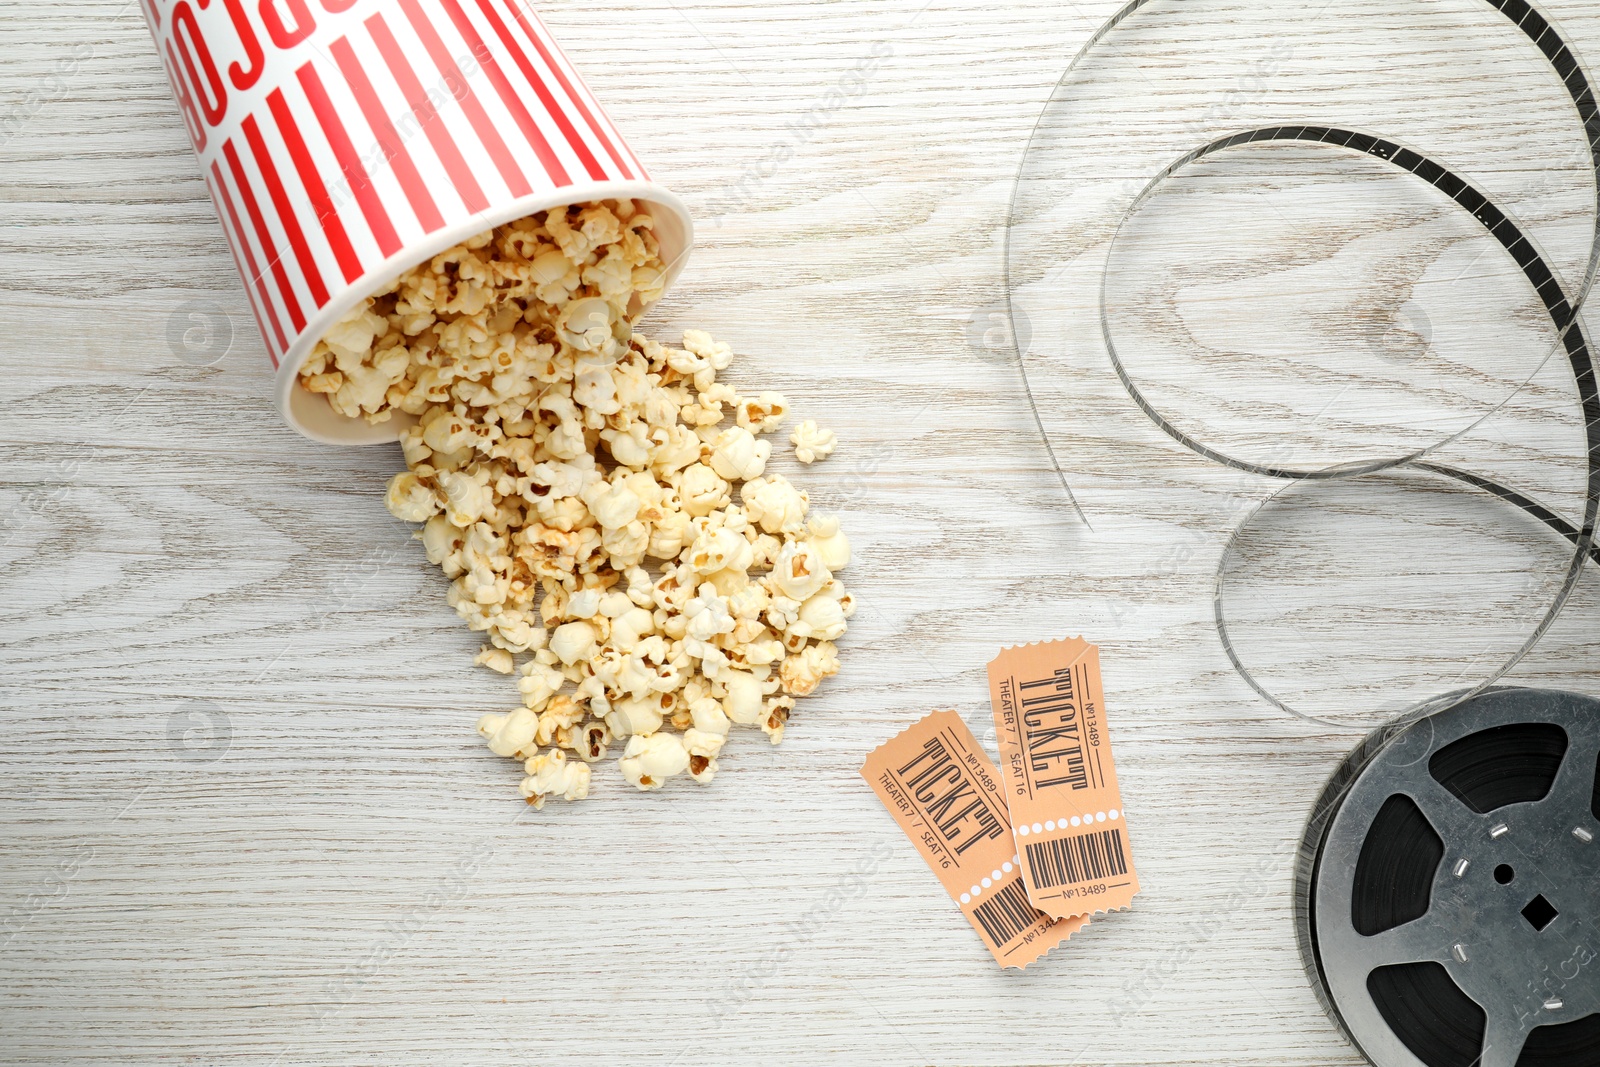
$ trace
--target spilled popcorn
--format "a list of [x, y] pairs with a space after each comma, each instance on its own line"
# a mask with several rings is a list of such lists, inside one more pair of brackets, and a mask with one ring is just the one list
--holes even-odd
[[836, 436], [832, 430], [820, 428], [814, 420], [807, 420], [800, 423], [790, 435], [790, 441], [793, 446], [796, 457], [799, 461], [808, 465], [826, 458], [834, 451], [837, 443]]
[[[660, 297], [666, 273], [647, 214], [625, 199], [555, 210], [498, 227], [434, 257], [352, 311], [323, 338], [299, 373], [301, 387], [323, 394], [338, 413], [379, 423], [398, 411], [418, 418], [400, 437], [408, 469], [391, 479], [385, 503], [396, 517], [418, 524], [428, 558], [450, 578], [449, 604], [489, 640], [473, 662], [516, 678], [523, 706], [477, 723], [492, 753], [523, 761], [522, 793], [532, 804], [587, 796], [591, 766], [619, 745], [621, 775], [639, 790], [656, 790], [678, 774], [709, 783], [733, 725], [758, 728], [777, 745], [796, 701], [840, 669], [835, 645], [855, 607], [836, 574], [849, 563], [850, 545], [833, 517], [810, 513], [808, 494], [765, 469], [773, 446], [761, 436], [783, 424], [789, 408], [778, 392], [741, 396], [717, 378], [734, 356], [704, 331], [687, 330], [680, 349], [659, 344], [632, 330], [632, 320]], [[833, 451], [832, 433], [803, 422], [804, 450], [814, 459]]]

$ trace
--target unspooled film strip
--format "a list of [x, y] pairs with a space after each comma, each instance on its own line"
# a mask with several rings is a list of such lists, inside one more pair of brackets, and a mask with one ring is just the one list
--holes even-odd
[[[1415, 148], [1369, 132], [1326, 125], [1289, 123], [1246, 129], [1210, 140], [1184, 153], [1151, 177], [1128, 205], [1106, 247], [1099, 302], [1101, 331], [1110, 361], [1127, 394], [1155, 426], [1189, 451], [1220, 466], [1285, 483], [1246, 513], [1235, 526], [1220, 557], [1214, 584], [1214, 618], [1223, 649], [1239, 674], [1263, 698], [1286, 712], [1326, 725], [1343, 726], [1293, 706], [1278, 697], [1249, 669], [1229, 632], [1224, 594], [1226, 569], [1256, 518], [1299, 485], [1353, 480], [1403, 468], [1441, 476], [1509, 503], [1568, 541], [1573, 553], [1557, 592], [1535, 626], [1518, 647], [1453, 700], [1463, 700], [1497, 683], [1536, 645], [1556, 619], [1578, 582], [1586, 559], [1600, 560], [1593, 533], [1600, 510], [1600, 403], [1590, 346], [1579, 314], [1600, 270], [1600, 111], [1581, 63], [1552, 23], [1524, 0], [1483, 0], [1529, 38], [1564, 87], [1586, 145], [1595, 194], [1593, 227], [1584, 273], [1575, 286], [1565, 286], [1528, 231], [1473, 182]], [[1575, 521], [1538, 502], [1531, 494], [1487, 476], [1434, 460], [1433, 455], [1483, 424], [1515, 396], [1514, 392], [1470, 424], [1425, 446], [1384, 458], [1315, 469], [1254, 462], [1186, 434], [1144, 394], [1119, 351], [1108, 307], [1106, 283], [1119, 236], [1144, 205], [1176, 175], [1198, 161], [1242, 146], [1274, 142], [1314, 145], [1379, 160], [1438, 189], [1472, 217], [1516, 265], [1538, 297], [1556, 333], [1556, 341], [1536, 362], [1528, 381], [1559, 352], [1570, 365], [1585, 424], [1588, 466], [1582, 517]], [[1057, 86], [1066, 85], [1117, 29], [1146, 10], [1171, 5], [1175, 0], [1132, 0], [1097, 30], [1068, 67]], [[1012, 242], [1030, 156], [1038, 149], [1045, 121], [1042, 115], [1023, 158], [1007, 231], [1007, 298], [1016, 337], [1027, 333], [1019, 324]], [[1018, 363], [1029, 404], [1053, 468], [1072, 507], [1082, 515], [1045, 426], [1023, 351], [1018, 351]], [[1435, 701], [1412, 710], [1418, 716], [1438, 709]]]

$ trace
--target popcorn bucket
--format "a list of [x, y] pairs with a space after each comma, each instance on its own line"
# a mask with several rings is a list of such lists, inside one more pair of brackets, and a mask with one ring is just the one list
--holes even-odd
[[670, 285], [692, 246], [692, 222], [681, 200], [651, 180], [537, 16], [510, 0], [140, 0], [276, 373], [276, 404], [288, 423], [307, 437], [330, 443], [365, 444], [393, 440], [406, 420], [374, 424], [337, 415], [322, 398], [297, 387], [296, 372], [326, 330], [360, 300], [387, 287], [403, 271], [484, 230], [550, 208], [609, 197], [641, 200], [653, 218]]

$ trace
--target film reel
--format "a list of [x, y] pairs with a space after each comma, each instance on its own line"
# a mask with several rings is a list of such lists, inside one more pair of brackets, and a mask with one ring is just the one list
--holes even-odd
[[1296, 929], [1304, 964], [1321, 1001], [1365, 1056], [1378, 1067], [1590, 1067], [1600, 1065], [1600, 810], [1600, 701], [1558, 691], [1496, 688], [1369, 735], [1334, 773], [1315, 808], [1297, 857]]

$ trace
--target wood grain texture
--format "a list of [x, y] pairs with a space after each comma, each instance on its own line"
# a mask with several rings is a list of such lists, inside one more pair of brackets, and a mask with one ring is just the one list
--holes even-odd
[[[1134, 410], [1104, 360], [1089, 280], [1107, 230], [1094, 194], [1055, 200], [1057, 300], [1038, 303], [1030, 365], [1053, 441], [1093, 528], [1067, 508], [1025, 404], [1013, 354], [990, 333], [1002, 293], [1004, 220], [1023, 144], [1065, 63], [1114, 5], [963, 0], [547, 1], [540, 10], [643, 160], [690, 203], [702, 229], [692, 264], [648, 323], [657, 333], [708, 327], [741, 353], [733, 381], [786, 392], [797, 412], [838, 430], [841, 450], [816, 468], [774, 461], [843, 519], [857, 551], [848, 579], [859, 601], [841, 675], [801, 707], [781, 748], [738, 737], [714, 786], [633, 796], [604, 768], [588, 803], [525, 810], [511, 762], [488, 756], [471, 727], [477, 715], [515, 703], [505, 680], [469, 665], [477, 643], [444, 604], [444, 583], [380, 502], [399, 449], [339, 450], [298, 439], [272, 411], [268, 364], [142, 20], [123, 0], [7, 0], [0, 10], [0, 105], [30, 112], [0, 148], [0, 520], [0, 1062], [20, 1064], [983, 1064], [1340, 1065], [1360, 1062], [1312, 998], [1291, 933], [1292, 847], [1316, 790], [1358, 735], [1308, 726], [1266, 706], [1229, 667], [1212, 629], [1211, 574], [1239, 512], [1271, 489], [1186, 455]], [[855, 772], [866, 751], [931, 708], [955, 706], [992, 746], [984, 666], [1001, 646], [1082, 632], [1098, 641], [1144, 894], [1022, 974], [999, 972]], [[1296, 87], [1330, 66], [1327, 98], [1362, 126], [1429, 143], [1516, 205], [1567, 269], [1587, 251], [1580, 133], [1553, 78], [1474, 0], [1355, 0], [1334, 10], [1360, 54], [1321, 55], [1313, 38], [1283, 61]], [[1342, 556], [1298, 527], [1308, 565], [1281, 608], [1314, 647], [1297, 663], [1367, 696], [1352, 629], [1367, 608], [1318, 598], [1396, 573], [1506, 593], [1505, 604], [1375, 605], [1418, 628], [1384, 665], [1445, 680], [1479, 665], [1430, 661], [1430, 636], [1527, 617], [1562, 565], [1503, 512], [1421, 521], [1416, 559], [1405, 558], [1382, 505], [1341, 504]], [[1381, 324], [1473, 236], [1434, 201], [1397, 199], [1380, 219], [1357, 214], [1374, 176], [1332, 164], [1286, 185], [1278, 204], [1333, 204], [1325, 217], [1231, 235], [1262, 254], [1230, 265], [1260, 294], [1291, 293], [1316, 241], [1353, 281], [1337, 302]], [[1226, 5], [1207, 0], [1142, 37], [1143, 59], [1096, 82], [1106, 156], [1131, 170], [1174, 140], [1173, 114], [1249, 73], [1184, 60], [1229, 25]], [[1552, 363], [1462, 456], [1570, 505], [1582, 435], [1569, 375]], [[1600, 582], [1591, 575], [1516, 680], [1599, 693]], [[1219, 368], [1268, 400], [1223, 428], [1238, 435], [1309, 432], [1293, 383], [1339, 372], [1337, 359], [1273, 380], [1238, 349]], [[169, 327], [191, 307], [225, 312], [234, 340], [215, 366], [188, 363], [168, 342]], [[1185, 331], [1219, 275], [1198, 271], [1155, 287], [1165, 329]], [[1600, 57], [1600, 7], [1567, 0], [1548, 6], [1585, 56]], [[1426, 295], [1435, 326], [1482, 310], [1471, 286]], [[1414, 35], [1453, 19], [1436, 76], [1418, 70]], [[1167, 261], [1205, 263], [1218, 234], [1191, 231]], [[1173, 379], [1171, 395], [1202, 415], [1216, 382]], [[1317, 445], [1335, 448], [1375, 424], [1331, 419]], [[1209, 320], [1248, 335], [1260, 307], [1246, 302]], [[1246, 123], [1273, 104], [1248, 95], [1214, 123]], [[1353, 585], [1341, 571], [1368, 532], [1378, 545]], [[1419, 410], [1454, 409], [1444, 385], [1411, 392]], [[50, 72], [83, 43], [91, 49], [57, 89]], [[1489, 393], [1528, 358], [1473, 379]], [[1221, 190], [1250, 188], [1244, 169], [1215, 175]], [[877, 49], [884, 59], [858, 87], [847, 79]], [[1409, 378], [1395, 372], [1378, 397], [1404, 396]]]

